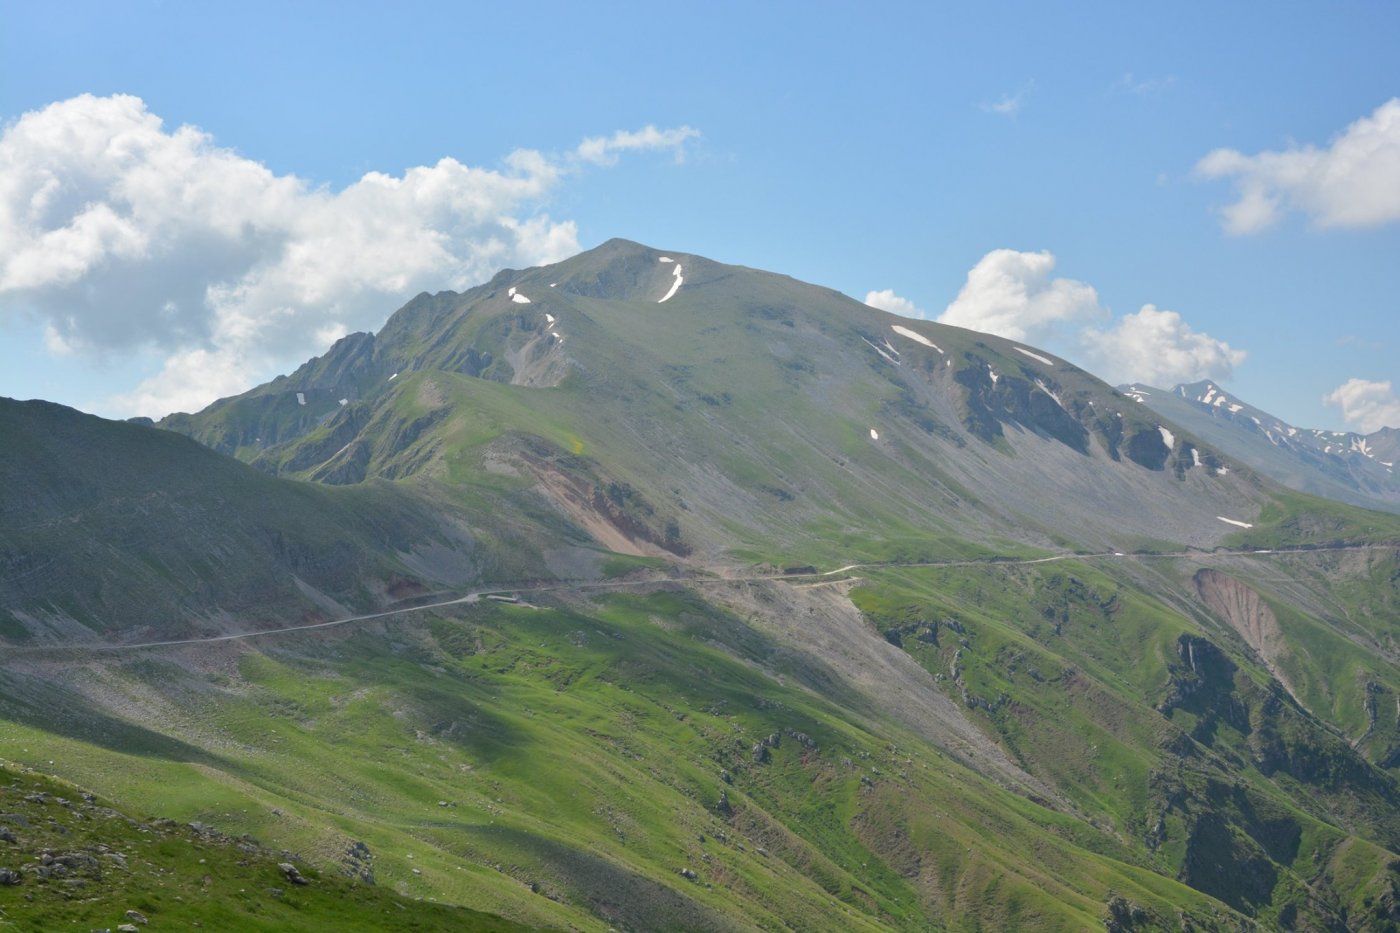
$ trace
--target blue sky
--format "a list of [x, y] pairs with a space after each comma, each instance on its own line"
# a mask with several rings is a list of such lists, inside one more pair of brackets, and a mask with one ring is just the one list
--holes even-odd
[[619, 236], [792, 275], [908, 311], [1001, 331], [1053, 350], [1114, 381], [1214, 377], [1243, 398], [1305, 427], [1400, 425], [1400, 105], [1399, 6], [1384, 3], [879, 5], [719, 4], [682, 8], [643, 4], [371, 5], [4, 2], [0, 56], [0, 395], [44, 397], [110, 416], [190, 407], [289, 369], [345, 330], [372, 329], [415, 291], [472, 285], [500, 264], [520, 266]]

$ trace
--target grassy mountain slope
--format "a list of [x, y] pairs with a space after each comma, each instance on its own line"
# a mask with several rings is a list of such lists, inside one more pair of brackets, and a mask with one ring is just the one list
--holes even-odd
[[[135, 639], [145, 634], [177, 637], [328, 617], [354, 607], [377, 605], [402, 586], [411, 591], [436, 574], [443, 583], [469, 575], [470, 541], [442, 525], [420, 501], [381, 483], [343, 489], [277, 480], [170, 432], [94, 418], [50, 403], [0, 401], [0, 564], [5, 585], [0, 590], [0, 633], [10, 640], [92, 641], [97, 635]], [[450, 549], [458, 561], [414, 561], [412, 552]]]
[[[496, 585], [521, 601], [477, 600], [322, 629], [159, 648], [101, 646], [82, 628], [6, 646], [0, 671], [0, 755], [50, 770], [139, 807], [299, 852], [325, 875], [365, 871], [397, 896], [466, 905], [538, 927], [588, 929], [1392, 929], [1400, 920], [1400, 631], [1400, 519], [1283, 490], [1087, 374], [1032, 347], [885, 313], [784, 277], [616, 241], [553, 267], [501, 273], [481, 289], [415, 298], [376, 335], [354, 335], [288, 377], [164, 424], [248, 462], [248, 467], [166, 431], [48, 418], [10, 469], [37, 490], [10, 500], [11, 529], [81, 528], [14, 540], [12, 580], [42, 544], [65, 560], [64, 542], [100, 542], [72, 559], [92, 568], [134, 563], [102, 604], [140, 606], [148, 591], [190, 628], [258, 579], [284, 623], [336, 614], [329, 599], [360, 605]], [[208, 563], [203, 591], [161, 584], [153, 572]], [[95, 471], [75, 450], [127, 451]], [[72, 564], [43, 593], [93, 575]], [[235, 605], [218, 629], [258, 627]], [[48, 461], [84, 467], [37, 480]]]
[[167, 818], [138, 820], [80, 788], [30, 769], [0, 764], [0, 869], [7, 879], [0, 886], [0, 927], [22, 930], [54, 930], [74, 925], [116, 927], [124, 923], [160, 929], [174, 927], [260, 931], [297, 930], [374, 930], [388, 927], [408, 931], [511, 931], [527, 929], [509, 921], [465, 909], [396, 897], [392, 892], [333, 873], [323, 874], [297, 856], [265, 850], [249, 837], [232, 838], [201, 824], [181, 825]]
[[[849, 690], [824, 697], [804, 685], [831, 676], [800, 657], [784, 656], [729, 611], [684, 592], [658, 592], [536, 609], [489, 605], [332, 640], [296, 638], [261, 651], [232, 646], [62, 668], [40, 662], [6, 686], [6, 697], [44, 690], [48, 701], [113, 692], [168, 714], [164, 735], [144, 743], [109, 740], [107, 727], [77, 715], [62, 737], [20, 726], [2, 741], [45, 750], [65, 772], [99, 775], [125, 797], [160, 794], [169, 812], [232, 832], [271, 838], [322, 860], [328, 874], [359, 840], [373, 853], [376, 880], [403, 895], [470, 904], [548, 927], [734, 929], [789, 925], [854, 929], [996, 926], [1075, 930], [1098, 924], [1115, 894], [1164, 918], [1183, 910], [1208, 929], [1234, 924], [1234, 911], [1159, 874], [1133, 847], [1077, 818], [1009, 792], [879, 715]], [[751, 666], [759, 656], [780, 667], [781, 678]]]
[[[1232, 531], [1217, 515], [1248, 521], [1269, 495], [1256, 481], [1090, 375], [1032, 349], [969, 331], [894, 317], [833, 292], [776, 275], [615, 241], [555, 266], [500, 274], [489, 284], [460, 295], [420, 296], [393, 317], [378, 336], [347, 338], [326, 360], [356, 354], [355, 374], [329, 391], [351, 399], [314, 427], [259, 428], [264, 444], [226, 440], [232, 411], [258, 410], [262, 424], [298, 407], [286, 393], [307, 390], [329, 363], [313, 360], [291, 379], [166, 423], [280, 474], [347, 485], [375, 477], [417, 477], [469, 498], [495, 484], [494, 507], [512, 514], [541, 499], [615, 551], [803, 559], [836, 549], [852, 556], [918, 556], [951, 546], [1004, 552], [1020, 546], [1131, 546], [1162, 539], [1208, 547]], [[683, 286], [663, 303], [676, 267], [684, 269]]]

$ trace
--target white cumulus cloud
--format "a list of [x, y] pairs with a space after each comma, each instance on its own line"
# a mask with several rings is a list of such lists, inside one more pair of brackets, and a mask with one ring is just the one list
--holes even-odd
[[923, 319], [927, 317], [924, 311], [916, 306], [914, 302], [898, 295], [891, 289], [869, 291], [863, 301], [866, 305], [898, 315], [911, 318]]
[[1375, 381], [1353, 378], [1322, 397], [1323, 403], [1341, 408], [1343, 418], [1347, 423], [1365, 433], [1372, 433], [1386, 427], [1400, 428], [1400, 400], [1393, 389], [1391, 381]]
[[1090, 370], [1110, 383], [1143, 382], [1163, 386], [1206, 379], [1224, 381], [1232, 377], [1234, 368], [1246, 358], [1246, 351], [1231, 348], [1228, 343], [1192, 329], [1177, 312], [1146, 304], [1135, 314], [1126, 315], [1106, 330], [1088, 326], [1079, 336]]
[[1277, 222], [1283, 214], [1292, 210], [1306, 215], [1320, 227], [1368, 228], [1400, 220], [1400, 98], [1391, 98], [1371, 114], [1352, 123], [1325, 148], [1307, 145], [1249, 155], [1225, 147], [1207, 154], [1195, 167], [1202, 178], [1234, 178], [1238, 199], [1221, 209], [1223, 227], [1231, 234], [1252, 234]]
[[1076, 280], [1051, 277], [1056, 258], [1049, 251], [1024, 252], [1008, 249], [999, 249], [988, 253], [969, 271], [966, 282], [956, 298], [937, 319], [941, 323], [973, 329], [1017, 340], [1034, 342], [1046, 338], [1064, 324], [1102, 318], [1108, 313], [1100, 306], [1095, 288]]
[[[1029, 252], [1001, 249], [989, 252], [969, 271], [965, 285], [937, 321], [1042, 346], [1049, 345], [1062, 355], [1080, 359], [1089, 371], [1111, 383], [1135, 381], [1163, 385], [1204, 379], [1228, 380], [1247, 353], [1193, 328], [1176, 312], [1146, 304], [1136, 313], [1115, 318], [1100, 302], [1096, 289], [1082, 281], [1052, 277], [1056, 259], [1049, 251]], [[908, 302], [888, 290], [868, 294], [866, 303], [904, 314], [887, 303]]]
[[588, 140], [559, 160], [528, 149], [509, 154], [498, 169], [469, 166], [449, 157], [396, 176], [373, 171], [338, 192], [281, 174], [215, 143], [210, 135], [190, 125], [168, 130], [138, 97], [81, 95], [23, 115], [0, 132], [0, 317], [20, 313], [41, 321], [50, 352], [97, 355], [155, 347], [166, 353], [164, 369], [112, 404], [116, 412], [160, 415], [174, 409], [194, 409], [325, 349], [326, 337], [378, 326], [393, 306], [420, 290], [465, 289], [501, 268], [554, 262], [579, 250], [576, 225], [550, 218], [539, 206], [565, 175], [585, 164], [612, 164], [625, 151], [677, 148], [696, 131], [645, 129]]

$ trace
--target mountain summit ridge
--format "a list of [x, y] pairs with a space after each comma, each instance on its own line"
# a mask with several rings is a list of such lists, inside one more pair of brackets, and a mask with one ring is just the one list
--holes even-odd
[[[1249, 525], [1265, 495], [1252, 480], [1177, 427], [1141, 412], [1096, 378], [1047, 352], [989, 335], [889, 314], [827, 289], [783, 276], [612, 239], [601, 246], [554, 265], [502, 272], [474, 290], [419, 295], [390, 317], [378, 335], [349, 337], [293, 374], [192, 415], [171, 416], [161, 423], [273, 473], [338, 483], [443, 471], [447, 451], [499, 464], [512, 459], [575, 521], [592, 508], [541, 475], [538, 457], [518, 454], [521, 442], [587, 459], [588, 486], [605, 476], [640, 493], [637, 508], [653, 512], [653, 537], [685, 525], [710, 552], [757, 508], [774, 513], [770, 528], [801, 537], [803, 495], [819, 496], [837, 508], [854, 492], [856, 514], [889, 518], [870, 525], [905, 528], [925, 521], [985, 540], [987, 529], [1044, 546], [1069, 532], [1101, 545], [1131, 535], [1213, 544], [1233, 530], [1218, 515]], [[743, 536], [756, 546], [772, 546], [773, 538], [752, 527]], [[485, 442], [469, 454], [453, 445], [464, 433]], [[483, 404], [495, 409], [485, 425], [464, 409]], [[810, 489], [783, 478], [799, 463]], [[1061, 490], [1056, 498], [1025, 491], [1044, 484]], [[958, 504], [935, 512], [917, 503], [943, 500]], [[727, 503], [744, 503], [743, 515], [726, 514]], [[605, 523], [647, 522], [614, 514]]]

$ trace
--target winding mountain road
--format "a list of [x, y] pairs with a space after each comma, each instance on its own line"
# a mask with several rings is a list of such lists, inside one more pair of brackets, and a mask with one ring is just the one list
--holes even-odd
[[1228, 549], [1133, 553], [1118, 552], [1068, 553], [1036, 558], [990, 558], [915, 562], [856, 562], [828, 571], [796, 574], [772, 573], [731, 576], [684, 575], [627, 580], [500, 584], [472, 591], [451, 599], [313, 623], [247, 632], [130, 643], [86, 643], [59, 645], [7, 646], [0, 653], [0, 662], [7, 658], [44, 654], [82, 652], [107, 653], [211, 644], [307, 632], [475, 603], [493, 595], [535, 594], [563, 590], [572, 591], [618, 589], [674, 584], [693, 586], [720, 585], [749, 582], [787, 582], [818, 581], [859, 570], [908, 568], [1025, 566], [1070, 560], [1151, 560], [1224, 557], [1265, 557], [1320, 552], [1398, 550], [1400, 544], [1346, 544], [1272, 550]]

